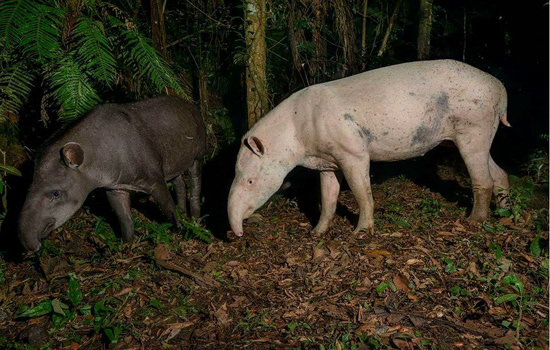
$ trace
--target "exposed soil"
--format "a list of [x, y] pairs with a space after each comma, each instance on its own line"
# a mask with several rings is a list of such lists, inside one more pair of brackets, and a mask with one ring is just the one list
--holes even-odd
[[[185, 240], [180, 232], [167, 232], [165, 226], [152, 223], [136, 210], [137, 238], [132, 245], [123, 245], [114, 239], [109, 225], [85, 209], [50, 236], [41, 254], [21, 261], [1, 260], [0, 315], [0, 348], [119, 349], [279, 349], [368, 349], [372, 348], [425, 349], [548, 349], [548, 303], [547, 192], [541, 201], [546, 207], [529, 209], [517, 222], [495, 216], [483, 225], [469, 225], [465, 219], [470, 196], [467, 175], [462, 166], [439, 165], [439, 189], [415, 178], [378, 176], [373, 187], [375, 202], [376, 234], [351, 235], [357, 217], [357, 206], [351, 192], [345, 188], [340, 195], [338, 212], [331, 229], [323, 235], [310, 234], [311, 224], [317, 214], [310, 209], [314, 200], [297, 191], [274, 197], [246, 223], [244, 238], [214, 239], [210, 244], [197, 240]], [[499, 302], [505, 294], [519, 294], [506, 282], [509, 275], [515, 275], [523, 286], [521, 317], [518, 301]], [[20, 307], [52, 304], [52, 309], [42, 316], [17, 317], [24, 312]], [[515, 323], [519, 318], [521, 322], [518, 343]], [[69, 275], [78, 285], [69, 288]], [[299, 181], [290, 188], [303, 186]], [[543, 246], [539, 257], [536, 247]]]

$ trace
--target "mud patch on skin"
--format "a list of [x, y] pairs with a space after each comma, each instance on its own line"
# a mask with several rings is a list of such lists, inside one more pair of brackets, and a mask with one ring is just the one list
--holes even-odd
[[431, 101], [426, 104], [425, 111], [425, 121], [414, 131], [411, 142], [411, 147], [420, 144], [429, 144], [433, 142], [435, 138], [439, 135], [441, 127], [441, 120], [452, 111], [449, 105], [449, 98], [447, 93], [442, 90], [439, 94], [433, 95]]
[[346, 113], [343, 115], [345, 120], [354, 122], [354, 118], [351, 114], [347, 113]]
[[370, 143], [377, 140], [377, 138], [376, 136], [372, 134], [370, 130], [365, 128], [366, 127], [360, 127], [360, 129], [359, 134], [361, 138], [365, 138], [367, 141], [367, 143]]

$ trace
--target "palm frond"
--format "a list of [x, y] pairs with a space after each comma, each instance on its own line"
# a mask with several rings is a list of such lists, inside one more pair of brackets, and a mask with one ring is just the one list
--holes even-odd
[[66, 121], [76, 119], [80, 117], [90, 110], [93, 106], [99, 103], [100, 99], [87, 76], [81, 69], [77, 62], [69, 55], [61, 61], [48, 77], [48, 82], [52, 90], [52, 95], [58, 102], [60, 106], [59, 116]]
[[29, 15], [27, 24], [21, 29], [21, 40], [20, 45], [23, 49], [23, 52], [30, 57], [36, 57], [40, 60], [54, 58], [60, 51], [60, 46], [58, 41], [61, 37], [61, 33], [60, 29], [61, 25], [62, 10], [42, 4], [34, 5], [34, 7]]
[[7, 45], [11, 42], [18, 42], [22, 27], [27, 25], [29, 21], [28, 19], [30, 14], [35, 12], [35, 5], [32, 1], [26, 0], [2, 0], [0, 3], [0, 43]]
[[116, 63], [111, 43], [106, 34], [102, 23], [83, 16], [77, 24], [73, 32], [78, 42], [79, 47], [78, 52], [77, 62], [90, 70], [93, 77], [109, 86], [113, 83], [116, 77]]
[[30, 93], [33, 85], [33, 76], [27, 68], [21, 63], [9, 67], [0, 73], [0, 117], [3, 117], [5, 113], [9, 111], [14, 113], [18, 112]]

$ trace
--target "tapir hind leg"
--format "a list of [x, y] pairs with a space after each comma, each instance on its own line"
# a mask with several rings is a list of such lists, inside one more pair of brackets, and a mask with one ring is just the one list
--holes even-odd
[[183, 215], [187, 213], [186, 202], [186, 188], [184, 180], [182, 175], [180, 175], [175, 178], [172, 182], [174, 186], [176, 194], [177, 203]]
[[121, 232], [123, 241], [128, 242], [132, 240], [134, 233], [134, 226], [131, 214], [130, 201], [130, 195], [127, 191], [119, 190], [108, 190], [106, 192], [107, 198], [117, 217], [121, 227]]
[[176, 217], [175, 209], [175, 205], [173, 200], [167, 187], [164, 179], [160, 178], [151, 188], [148, 192], [150, 193], [154, 200], [166, 216], [172, 223], [178, 227], [180, 227], [180, 223], [178, 221]]
[[200, 204], [201, 184], [202, 164], [201, 160], [195, 160], [192, 166], [189, 171], [191, 180], [190, 199], [191, 215], [196, 219], [200, 219]]
[[321, 214], [318, 222], [311, 232], [318, 233], [322, 233], [327, 230], [334, 215], [336, 210], [338, 197], [342, 178], [342, 173], [339, 171], [323, 171], [320, 173], [321, 195]]
[[509, 195], [509, 185], [507, 173], [496, 164], [493, 159], [489, 155], [489, 169], [491, 176], [494, 181], [493, 190], [493, 194], [495, 195], [495, 199], [497, 207], [507, 209], [511, 206]]
[[473, 208], [468, 220], [474, 222], [481, 222], [487, 219], [489, 215], [489, 206], [494, 185], [489, 168], [489, 161], [490, 157], [489, 150], [492, 138], [489, 137], [485, 138], [479, 138], [475, 140], [484, 140], [479, 143], [469, 139], [457, 139], [456, 144], [465, 163], [471, 178], [474, 200]]
[[358, 203], [360, 210], [359, 221], [353, 233], [357, 233], [363, 230], [372, 233], [374, 229], [373, 209], [374, 205], [370, 180], [370, 175], [369, 171], [370, 167], [370, 159], [367, 155], [363, 155], [364, 157], [360, 159], [354, 157], [345, 161], [340, 164], [343, 173]]

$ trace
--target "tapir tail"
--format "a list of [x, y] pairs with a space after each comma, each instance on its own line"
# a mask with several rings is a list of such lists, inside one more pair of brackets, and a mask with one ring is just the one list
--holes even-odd
[[500, 116], [500, 122], [501, 120], [502, 124], [508, 127], [512, 127], [510, 123], [507, 120], [507, 115], [508, 114], [504, 113]]

